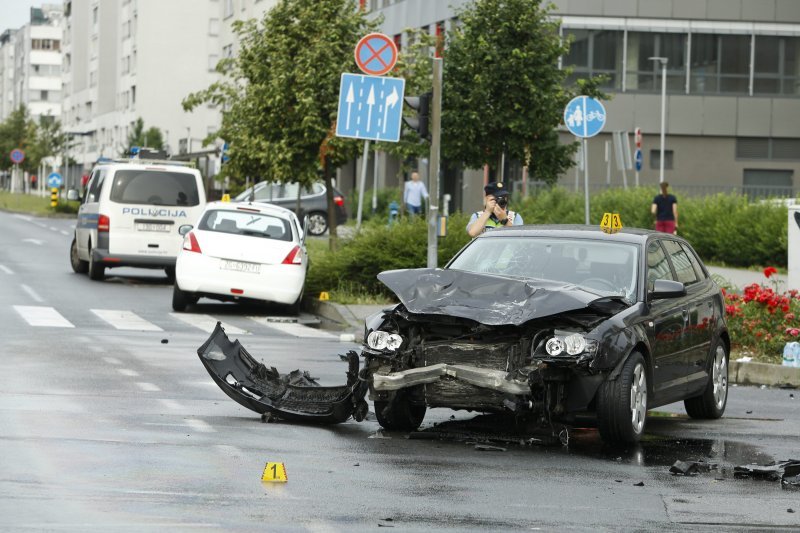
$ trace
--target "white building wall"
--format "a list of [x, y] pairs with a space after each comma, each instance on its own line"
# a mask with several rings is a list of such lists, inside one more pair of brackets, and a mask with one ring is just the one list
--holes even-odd
[[14, 36], [15, 30], [9, 30], [0, 37], [0, 121], [4, 121], [9, 116], [13, 109], [14, 97], [14, 73], [15, 41]]

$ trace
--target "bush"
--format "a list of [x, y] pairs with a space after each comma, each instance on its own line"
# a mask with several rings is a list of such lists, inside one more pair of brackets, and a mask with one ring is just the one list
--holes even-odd
[[[777, 363], [781, 362], [783, 348], [786, 342], [800, 340], [800, 323], [797, 318], [800, 314], [800, 296], [797, 291], [779, 292], [777, 281], [770, 287], [764, 284], [752, 284], [745, 288], [742, 295], [725, 291], [726, 314], [732, 343], [735, 349], [751, 351], [767, 362]], [[775, 273], [775, 268], [769, 267], [763, 271], [768, 278]]]
[[[377, 197], [377, 209], [374, 214], [372, 210], [372, 201], [373, 193], [372, 189], [365, 190], [365, 193], [362, 216], [362, 221], [377, 219], [385, 222], [388, 220], [389, 206], [392, 201], [396, 201], [399, 207], [402, 203], [402, 191], [398, 188], [386, 188], [378, 190]], [[357, 215], [359, 192], [357, 187], [346, 199], [346, 205], [349, 216], [353, 219], [357, 219]]]

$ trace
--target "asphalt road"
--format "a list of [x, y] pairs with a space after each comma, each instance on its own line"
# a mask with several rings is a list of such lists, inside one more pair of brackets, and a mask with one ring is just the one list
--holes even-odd
[[[269, 321], [282, 310], [204, 303], [188, 318], [170, 314], [170, 287], [161, 272], [125, 269], [99, 284], [71, 272], [68, 261], [71, 221], [23, 217], [0, 212], [0, 373], [0, 531], [320, 531], [373, 530], [381, 526], [410, 530], [667, 530], [800, 529], [800, 491], [783, 490], [779, 483], [733, 478], [733, 465], [800, 457], [800, 391], [732, 387], [726, 418], [709, 423], [687, 420], [680, 405], [662, 410], [650, 420], [645, 442], [629, 449], [604, 448], [594, 430], [573, 430], [568, 446], [501, 444], [507, 451], [478, 451], [470, 440], [409, 440], [403, 433], [383, 433], [374, 419], [322, 428], [284, 423], [267, 424], [217, 390], [195, 355], [215, 319], [222, 319], [253, 355], [282, 370], [308, 369], [326, 385], [343, 382], [345, 368], [336, 355], [356, 347], [306, 326]], [[705, 459], [719, 464], [719, 469], [693, 477], [675, 477], [667, 471], [676, 459]], [[260, 482], [266, 462], [284, 462], [289, 480], [284, 485]], [[450, 419], [470, 419], [471, 415], [438, 410], [429, 412], [423, 430]]]

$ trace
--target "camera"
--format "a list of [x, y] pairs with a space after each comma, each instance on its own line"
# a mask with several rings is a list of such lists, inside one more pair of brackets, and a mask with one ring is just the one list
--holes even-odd
[[496, 201], [497, 205], [503, 208], [507, 207], [508, 203], [508, 197], [506, 196], [501, 196], [496, 199]]

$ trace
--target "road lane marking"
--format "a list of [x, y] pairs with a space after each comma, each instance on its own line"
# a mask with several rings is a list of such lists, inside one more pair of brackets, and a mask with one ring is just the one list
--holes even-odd
[[117, 310], [113, 310], [91, 309], [92, 312], [100, 318], [120, 330], [155, 331], [163, 331], [161, 328], [143, 319], [134, 313], [129, 311]]
[[14, 308], [29, 325], [39, 327], [51, 327], [74, 328], [75, 326], [65, 318], [52, 307], [32, 306], [19, 306], [15, 305]]
[[169, 409], [178, 411], [184, 409], [182, 405], [176, 401], [171, 399], [159, 399], [158, 401], [163, 405]]
[[22, 242], [29, 242], [36, 245], [40, 246], [43, 245], [43, 241], [39, 240], [40, 239], [27, 238], [26, 239], [22, 239]]
[[226, 445], [215, 445], [214, 447], [223, 454], [229, 457], [239, 457], [243, 456], [242, 450], [234, 446], [230, 445]]
[[135, 377], [141, 375], [136, 371], [132, 370], [123, 368], [119, 369], [116, 370], [121, 374], [126, 376]]
[[35, 301], [39, 303], [41, 303], [44, 301], [32, 288], [27, 285], [23, 284], [20, 284], [20, 287]]
[[290, 335], [301, 338], [314, 338], [335, 340], [339, 340], [339, 336], [300, 324], [295, 323], [270, 321], [270, 317], [262, 317], [250, 316], [248, 318], [258, 323]]
[[151, 383], [145, 382], [136, 382], [136, 385], [146, 392], [157, 392], [162, 390], [156, 385]]
[[7, 267], [8, 266], [2, 265], [0, 263], [0, 271], [4, 272], [5, 274], [12, 275], [14, 274], [14, 271]]
[[103, 360], [108, 363], [114, 365], [121, 365], [122, 363], [119, 359], [112, 357], [103, 357]]
[[[217, 323], [217, 319], [209, 315], [203, 314], [169, 313], [173, 317], [187, 324], [209, 333], [213, 331]], [[223, 322], [222, 324], [227, 334], [240, 334], [238, 335], [250, 334], [249, 332], [229, 324]]]
[[60, 230], [60, 232], [62, 235], [69, 236], [70, 234], [70, 233], [64, 230]]
[[33, 221], [32, 217], [26, 215], [18, 214], [14, 214], [13, 217], [21, 219], [28, 222], [32, 222]]
[[49, 226], [49, 228], [51, 231], [55, 231], [55, 232], [59, 231], [59, 229], [55, 227], [51, 226]]
[[199, 432], [211, 433], [217, 431], [211, 425], [202, 420], [190, 418], [191, 419], [186, 419], [186, 424], [191, 428]]

